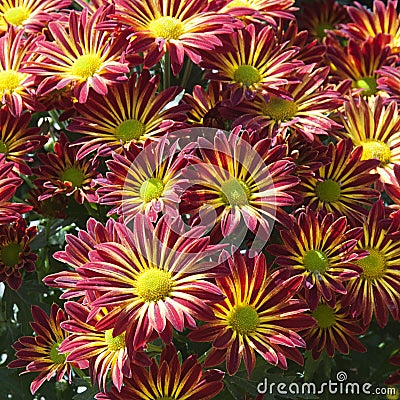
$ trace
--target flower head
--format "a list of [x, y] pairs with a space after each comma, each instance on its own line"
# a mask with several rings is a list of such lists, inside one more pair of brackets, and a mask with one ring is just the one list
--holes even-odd
[[252, 258], [237, 252], [226, 260], [230, 270], [230, 275], [216, 278], [217, 285], [226, 298], [212, 305], [215, 316], [213, 320], [201, 326], [196, 330], [189, 333], [188, 337], [193, 341], [212, 342], [213, 347], [203, 364], [207, 367], [219, 364], [225, 360], [228, 373], [233, 376], [238, 370], [243, 357], [249, 376], [255, 365], [257, 352], [269, 363], [287, 369], [287, 357], [302, 365], [303, 361], [302, 355], [296, 347], [305, 347], [304, 340], [296, 333], [299, 329], [311, 327], [314, 323], [313, 319], [303, 312], [309, 309], [304, 303], [294, 297], [302, 282], [300, 276], [288, 278], [286, 271], [280, 270], [271, 273], [267, 268], [264, 255], [256, 255]]

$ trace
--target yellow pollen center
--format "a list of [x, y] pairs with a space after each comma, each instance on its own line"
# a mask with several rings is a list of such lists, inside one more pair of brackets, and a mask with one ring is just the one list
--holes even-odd
[[172, 39], [177, 40], [179, 39], [181, 35], [185, 32], [184, 27], [182, 23], [179, 19], [172, 17], [164, 16], [150, 22], [148, 27], [151, 32], [157, 37], [164, 38], [162, 39], [168, 40]]
[[369, 96], [374, 95], [377, 91], [377, 82], [375, 78], [373, 77], [364, 77], [364, 78], [357, 80], [355, 83], [356, 88], [360, 88], [365, 89], [362, 91], [362, 95]]
[[21, 245], [18, 243], [9, 243], [0, 249], [0, 259], [4, 265], [9, 266], [16, 266], [19, 262], [19, 256], [21, 252]]
[[234, 81], [241, 83], [246, 86], [250, 86], [254, 84], [259, 82], [261, 80], [261, 76], [258, 70], [258, 69], [251, 65], [242, 65], [238, 67], [234, 73]]
[[262, 113], [270, 118], [275, 121], [285, 121], [293, 119], [297, 112], [297, 106], [295, 102], [290, 100], [283, 99], [275, 96], [271, 96], [270, 101], [264, 104], [262, 108]]
[[15, 26], [17, 26], [21, 25], [24, 21], [28, 19], [30, 15], [30, 12], [24, 7], [12, 7], [14, 8], [9, 8], [3, 15], [7, 22]]
[[58, 349], [60, 345], [60, 343], [56, 342], [54, 342], [50, 350], [50, 351], [49, 355], [51, 360], [56, 364], [60, 365], [65, 363], [67, 356], [67, 354], [62, 354], [58, 352]]
[[336, 181], [329, 179], [317, 183], [315, 190], [318, 198], [322, 201], [327, 202], [332, 202], [336, 201], [340, 198], [341, 192], [340, 186]]
[[109, 350], [113, 351], [117, 351], [121, 349], [125, 348], [125, 333], [123, 333], [115, 337], [113, 337], [113, 329], [108, 329], [110, 330], [105, 331], [105, 340], [108, 346]]
[[226, 5], [226, 8], [235, 8], [239, 7], [252, 8], [252, 5], [250, 1], [242, 0], [234, 0], [232, 1]]
[[157, 302], [160, 300], [165, 300], [169, 295], [173, 287], [173, 282], [172, 282], [170, 273], [160, 269], [152, 268], [145, 271], [139, 275], [136, 281], [136, 290], [138, 295], [146, 302]]
[[308, 251], [307, 251], [303, 258], [303, 264], [306, 269], [310, 272], [315, 273], [323, 273], [327, 270], [329, 266], [329, 262], [327, 257], [325, 253], [321, 251], [317, 250], [310, 250]]
[[243, 206], [247, 204], [251, 195], [251, 192], [248, 186], [243, 181], [233, 178], [221, 184], [221, 193], [220, 191], [221, 198], [225, 205], [238, 206]]
[[320, 39], [323, 39], [326, 35], [325, 29], [326, 30], [332, 30], [333, 28], [334, 27], [330, 24], [326, 22], [322, 22], [315, 27], [317, 37]]
[[362, 143], [363, 150], [362, 159], [366, 160], [375, 158], [380, 160], [382, 167], [390, 163], [392, 154], [391, 155], [391, 150], [389, 146], [385, 143], [379, 140], [369, 140]]
[[252, 306], [248, 305], [238, 305], [240, 306], [235, 306], [228, 316], [227, 319], [229, 325], [233, 330], [242, 335], [248, 335], [254, 332], [257, 328], [259, 324], [259, 317], [257, 312]]
[[81, 187], [85, 179], [85, 175], [84, 174], [79, 168], [75, 167], [71, 167], [69, 168], [68, 168], [63, 172], [61, 176], [61, 180], [64, 182], [70, 182], [73, 188]]
[[82, 55], [77, 58], [71, 68], [71, 74], [79, 78], [87, 79], [95, 74], [99, 69], [102, 63], [100, 57], [96, 54], [85, 54], [87, 55]]
[[18, 88], [20, 85], [21, 78], [21, 74], [16, 71], [12, 70], [3, 70], [5, 71], [0, 71], [0, 94], [3, 92], [11, 92]]
[[8, 147], [7, 149], [7, 145], [4, 141], [0, 140], [0, 153], [5, 154], [7, 153]]
[[317, 321], [319, 327], [322, 328], [329, 328], [335, 324], [336, 320], [336, 318], [334, 310], [327, 305], [325, 304], [320, 304], [315, 310], [312, 314], [312, 315]]
[[151, 178], [143, 182], [140, 188], [140, 196], [145, 202], [149, 202], [154, 199], [158, 199], [163, 193], [164, 189], [164, 185], [161, 179], [157, 178]]
[[124, 121], [116, 128], [115, 132], [115, 136], [119, 139], [123, 141], [123, 143], [129, 142], [133, 140], [139, 140], [141, 136], [145, 133], [145, 125], [141, 121], [134, 119], [131, 119]]
[[355, 263], [364, 270], [361, 276], [367, 279], [372, 280], [382, 277], [384, 275], [386, 268], [386, 258], [384, 254], [378, 250], [369, 248], [365, 250], [371, 253], [366, 257], [355, 262]]

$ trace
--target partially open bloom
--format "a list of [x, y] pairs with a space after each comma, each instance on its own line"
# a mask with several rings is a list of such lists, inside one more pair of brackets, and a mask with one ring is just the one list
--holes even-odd
[[[182, 67], [185, 54], [197, 65], [201, 59], [200, 50], [209, 51], [222, 44], [217, 35], [225, 33], [232, 33], [235, 23], [233, 17], [226, 15], [206, 11], [208, 0], [186, 0], [182, 1], [174, 0], [133, 0], [129, 1], [123, 0], [116, 0], [117, 12], [113, 16], [115, 20], [130, 28], [134, 34], [131, 41], [128, 51], [136, 53], [146, 52], [144, 66], [150, 68], [158, 62], [167, 51], [171, 57], [171, 64], [174, 75], [178, 74]], [[164, 67], [169, 68], [169, 64]]]
[[299, 187], [299, 189], [304, 200], [304, 204], [315, 210], [324, 210], [329, 213], [333, 213], [338, 218], [341, 216], [346, 216], [348, 220], [355, 224], [357, 220], [362, 222], [372, 204], [373, 200], [379, 198], [379, 192], [371, 188], [371, 185], [379, 179], [379, 175], [370, 172], [379, 165], [379, 160], [361, 160], [363, 149], [359, 146], [353, 149], [352, 141], [348, 139], [339, 141], [336, 145], [329, 143], [327, 155], [331, 160], [327, 165], [323, 165], [315, 171], [315, 176], [308, 176], [304, 177]]
[[180, 196], [183, 190], [180, 185], [184, 182], [182, 178], [182, 170], [186, 163], [186, 159], [177, 152], [178, 140], [171, 145], [165, 136], [159, 142], [147, 144], [143, 150], [133, 145], [121, 155], [113, 153], [113, 160], [106, 161], [110, 171], [106, 173], [106, 178], [101, 178], [96, 181], [100, 186], [97, 192], [100, 204], [112, 205], [109, 215], [116, 214], [121, 215], [127, 224], [137, 213], [144, 213], [152, 222], [156, 222], [159, 212], [175, 217], [179, 216], [178, 207], [180, 200]]
[[124, 385], [120, 393], [113, 388], [112, 392], [96, 395], [96, 400], [158, 400], [163, 399], [167, 400], [171, 399], [178, 400], [212, 400], [222, 390], [224, 373], [218, 370], [202, 370], [202, 366], [197, 360], [197, 355], [191, 355], [181, 362], [174, 346], [170, 345], [165, 348], [162, 352], [158, 364], [153, 357], [151, 366], [149, 368], [139, 367], [132, 368], [132, 377], [124, 379]]
[[209, 52], [204, 55], [204, 60], [201, 65], [212, 72], [207, 73], [208, 79], [224, 82], [231, 91], [231, 100], [234, 106], [238, 104], [245, 99], [252, 101], [257, 93], [281, 95], [283, 90], [281, 87], [294, 79], [289, 75], [303, 63], [293, 58], [298, 53], [298, 49], [294, 48], [286, 49], [284, 45], [278, 43], [272, 27], [268, 26], [258, 31], [253, 24], [249, 24], [246, 28], [225, 36], [226, 43], [224, 47], [213, 52]]
[[26, 198], [27, 203], [29, 203], [33, 207], [33, 211], [47, 218], [51, 218], [66, 219], [66, 210], [68, 199], [61, 194], [52, 197], [41, 201], [37, 199], [42, 195], [42, 191], [38, 188], [34, 188], [29, 191]]
[[339, 92], [324, 88], [324, 83], [329, 71], [329, 67], [325, 67], [314, 69], [315, 64], [310, 64], [299, 68], [296, 75], [302, 82], [289, 84], [282, 87], [292, 98], [291, 100], [272, 95], [267, 101], [263, 96], [259, 95], [252, 101], [246, 101], [232, 108], [237, 117], [232, 126], [242, 125], [249, 129], [261, 129], [272, 138], [278, 133], [284, 133], [289, 129], [300, 134], [308, 141], [319, 140], [318, 135], [328, 135], [331, 128], [340, 126], [329, 117], [329, 113], [337, 109], [342, 103]]
[[[32, 306], [32, 314], [34, 321], [30, 324], [36, 336], [23, 336], [12, 346], [16, 351], [16, 355], [17, 359], [11, 362], [8, 366], [10, 368], [26, 368], [22, 373], [32, 372], [36, 372], [40, 374], [31, 382], [31, 391], [33, 395], [45, 381], [50, 379], [55, 375], [58, 382], [66, 376], [71, 383], [72, 373], [72, 367], [70, 363], [66, 362], [66, 355], [59, 353], [58, 349], [60, 344], [68, 335], [59, 325], [68, 318], [62, 309], [57, 305], [54, 302], [51, 307], [50, 315], [48, 315], [39, 307], [35, 305]], [[87, 363], [84, 362], [79, 365], [82, 369], [87, 367]]]
[[350, 99], [345, 103], [344, 110], [341, 117], [345, 130], [344, 132], [339, 132], [339, 135], [346, 138], [350, 138], [355, 146], [362, 146], [363, 150], [362, 156], [362, 160], [377, 159], [381, 162], [376, 169], [383, 183], [389, 183], [394, 182], [394, 165], [400, 163], [400, 120], [398, 106], [395, 101], [392, 101], [385, 107], [383, 97], [378, 96], [372, 97], [367, 101], [362, 98], [358, 100]]
[[384, 327], [388, 321], [389, 311], [395, 319], [400, 319], [400, 212], [396, 213], [391, 219], [385, 217], [385, 208], [382, 199], [374, 204], [363, 226], [363, 235], [357, 244], [357, 248], [370, 254], [366, 257], [355, 262], [362, 270], [360, 275], [351, 279], [347, 286], [347, 294], [343, 300], [343, 305], [349, 305], [353, 316], [360, 316], [364, 325], [368, 326], [374, 314], [380, 327]]
[[222, 247], [209, 245], [209, 237], [202, 237], [205, 228], [194, 228], [184, 234], [184, 225], [181, 219], [172, 220], [166, 216], [161, 217], [155, 228], [143, 215], [137, 214], [133, 221], [133, 232], [125, 224], [115, 223], [115, 228], [121, 239], [121, 243], [111, 242], [98, 244], [95, 250], [89, 253], [90, 262], [77, 269], [81, 279], [76, 286], [81, 289], [98, 291], [101, 296], [91, 303], [94, 310], [106, 307], [112, 310], [96, 324], [96, 329], [103, 330], [113, 329], [113, 338], [126, 331], [126, 342], [129, 352], [140, 349], [150, 341], [159, 336], [168, 344], [172, 339], [172, 328], [181, 331], [186, 327], [193, 329], [196, 325], [196, 320], [209, 320], [213, 315], [208, 303], [222, 299], [221, 291], [209, 280], [219, 270], [207, 259]]
[[97, 93], [93, 93], [85, 104], [75, 104], [78, 116], [74, 117], [68, 128], [70, 131], [82, 133], [86, 136], [73, 144], [79, 147], [78, 158], [82, 158], [89, 153], [95, 151], [101, 156], [109, 156], [112, 150], [120, 153], [123, 147], [128, 148], [131, 143], [142, 144], [146, 139], [157, 140], [166, 133], [180, 128], [186, 119], [184, 112], [187, 107], [179, 105], [166, 108], [167, 104], [174, 100], [182, 89], [174, 86], [156, 94], [160, 79], [158, 75], [152, 77], [147, 69], [143, 71], [137, 80], [137, 74], [132, 74], [128, 82], [110, 87], [107, 95], [101, 95]]
[[226, 298], [212, 305], [215, 317], [213, 320], [201, 326], [196, 330], [189, 333], [188, 337], [193, 341], [212, 342], [212, 348], [204, 363], [206, 367], [221, 364], [225, 359], [228, 373], [233, 376], [238, 370], [243, 357], [249, 377], [254, 368], [256, 361], [256, 353], [260, 355], [268, 362], [281, 368], [287, 369], [287, 357], [303, 365], [303, 358], [297, 347], [305, 347], [305, 343], [297, 331], [301, 329], [308, 328], [314, 324], [314, 320], [303, 312], [308, 310], [307, 305], [298, 299], [293, 298], [301, 284], [302, 280], [299, 276], [288, 278], [286, 271], [280, 270], [271, 273], [267, 268], [264, 255], [256, 255], [252, 257], [236, 252], [233, 256], [228, 258], [226, 262], [231, 270], [229, 275], [216, 279], [217, 284]]
[[105, 19], [110, 11], [111, 6], [98, 9], [93, 15], [89, 15], [86, 7], [80, 14], [72, 10], [69, 17], [68, 30], [62, 25], [55, 21], [49, 22], [49, 30], [55, 41], [40, 40], [35, 51], [38, 55], [37, 59], [31, 62], [24, 68], [24, 72], [32, 73], [44, 78], [38, 88], [39, 94], [45, 94], [57, 89], [61, 89], [72, 84], [74, 95], [80, 103], [86, 103], [90, 88], [102, 95], [108, 94], [108, 85], [118, 83], [128, 78], [124, 75], [130, 71], [121, 54], [126, 44], [126, 34], [114, 36], [107, 32], [96, 29], [97, 25]]
[[281, 207], [294, 204], [294, 200], [291, 194], [291, 189], [298, 183], [298, 179], [291, 173], [296, 169], [295, 164], [285, 158], [286, 149], [284, 145], [271, 147], [271, 139], [265, 139], [258, 142], [253, 146], [249, 143], [249, 139], [247, 133], [239, 137], [237, 129], [228, 136], [220, 131], [215, 134], [214, 144], [200, 136], [198, 143], [200, 157], [191, 157], [192, 164], [185, 168], [182, 175], [191, 183], [182, 197], [181, 212], [191, 214], [191, 223], [196, 224], [205, 221], [207, 225], [212, 225], [221, 230], [223, 237], [228, 236], [234, 232], [242, 221], [249, 230], [260, 235], [270, 232], [272, 222], [277, 221], [284, 224], [291, 221]]
[[358, 341], [357, 336], [363, 333], [364, 329], [360, 326], [358, 321], [353, 318], [350, 313], [348, 307], [343, 307], [339, 300], [335, 306], [331, 307], [323, 302], [319, 303], [317, 307], [311, 314], [317, 322], [316, 325], [300, 333], [307, 344], [307, 349], [312, 351], [312, 356], [315, 360], [319, 358], [324, 350], [329, 357], [333, 357], [336, 349], [340, 353], [345, 354], [349, 354], [350, 349], [360, 352], [366, 351], [366, 348]]
[[5, 154], [6, 160], [14, 162], [14, 169], [19, 172], [26, 175], [30, 175], [32, 170], [25, 164], [33, 159], [27, 155], [31, 153], [37, 150], [47, 141], [47, 137], [40, 135], [40, 128], [28, 128], [31, 118], [31, 113], [25, 113], [18, 118], [14, 117], [5, 110], [0, 110], [0, 153]]
[[54, 144], [54, 153], [43, 153], [37, 154], [41, 164], [37, 169], [35, 174], [39, 177], [34, 182], [39, 187], [44, 189], [38, 200], [45, 200], [60, 193], [64, 193], [68, 196], [73, 196], [77, 202], [81, 204], [86, 200], [92, 202], [96, 200], [94, 189], [92, 187], [93, 179], [98, 176], [97, 168], [98, 162], [86, 159], [77, 160], [77, 149], [70, 146], [70, 143], [66, 135], [62, 133], [59, 140]]
[[316, 213], [309, 209], [304, 212], [300, 212], [297, 218], [293, 217], [293, 227], [289, 230], [281, 230], [282, 245], [271, 245], [266, 248], [276, 257], [275, 263], [289, 270], [293, 275], [302, 277], [306, 295], [304, 297], [313, 312], [322, 297], [329, 306], [333, 307], [336, 302], [336, 294], [346, 294], [345, 282], [351, 278], [358, 277], [361, 270], [354, 262], [367, 254], [363, 251], [359, 252], [355, 251], [356, 244], [362, 233], [362, 228], [348, 229], [346, 217], [335, 218], [333, 214]]
[[37, 255], [32, 252], [29, 245], [36, 235], [37, 231], [36, 227], [27, 227], [25, 219], [20, 218], [15, 222], [11, 224], [0, 224], [0, 282], [6, 282], [11, 289], [18, 290], [22, 283], [22, 271], [31, 272], [35, 270], [35, 262], [37, 259]]

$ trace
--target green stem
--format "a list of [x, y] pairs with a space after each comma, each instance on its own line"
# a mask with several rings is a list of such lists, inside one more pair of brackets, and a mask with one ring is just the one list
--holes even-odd
[[76, 374], [81, 378], [86, 379], [87, 377], [87, 375], [80, 369], [74, 366], [73, 365], [73, 369]]
[[192, 70], [193, 66], [193, 62], [188, 58], [186, 63], [185, 66], [183, 76], [180, 85], [182, 88], [186, 89], [187, 84], [189, 80]]
[[211, 348], [204, 353], [198, 358], [198, 363], [200, 363], [200, 364], [204, 362], [209, 353], [211, 352], [212, 348]]
[[163, 71], [163, 88], [164, 90], [170, 87], [170, 78], [171, 66], [170, 55], [168, 51], [167, 51], [164, 56]]

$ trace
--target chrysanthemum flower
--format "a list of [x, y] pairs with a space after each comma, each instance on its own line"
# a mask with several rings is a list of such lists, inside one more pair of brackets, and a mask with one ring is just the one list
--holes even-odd
[[37, 57], [31, 52], [40, 38], [30, 34], [26, 39], [23, 29], [17, 32], [14, 28], [10, 28], [4, 36], [0, 38], [0, 107], [6, 105], [10, 113], [16, 116], [20, 116], [24, 109], [36, 110], [37, 106], [35, 103], [35, 88], [36, 90], [35, 76], [22, 70], [24, 65]]
[[267, 22], [267, 24], [275, 26], [277, 25], [277, 20], [282, 19], [294, 19], [293, 12], [297, 10], [296, 8], [292, 7], [296, 1], [293, 0], [224, 0], [217, 6], [221, 7], [219, 11], [221, 13], [226, 13], [247, 22], [263, 23]]
[[299, 50], [295, 48], [286, 49], [284, 44], [279, 44], [275, 36], [273, 27], [269, 26], [257, 31], [254, 25], [250, 24], [246, 28], [225, 36], [225, 46], [218, 50], [204, 54], [204, 60], [201, 65], [212, 72], [207, 73], [207, 78], [227, 83], [231, 91], [231, 100], [234, 106], [238, 104], [244, 99], [253, 100], [256, 93], [282, 94], [281, 87], [286, 84], [292, 79], [290, 75], [303, 62], [293, 59]]
[[357, 340], [357, 335], [363, 334], [364, 330], [354, 318], [350, 315], [348, 307], [343, 307], [339, 300], [333, 308], [323, 302], [322, 301], [312, 313], [312, 315], [318, 323], [315, 326], [300, 333], [307, 344], [307, 349], [312, 351], [312, 356], [315, 361], [320, 357], [321, 353], [325, 351], [329, 357], [333, 357], [336, 349], [340, 353], [345, 354], [349, 354], [350, 349], [360, 352], [365, 352], [366, 348]]
[[61, 299], [82, 298], [86, 297], [86, 291], [76, 287], [77, 282], [81, 279], [76, 269], [91, 261], [89, 260], [89, 252], [95, 249], [96, 244], [107, 242], [120, 242], [119, 237], [114, 227], [116, 222], [110, 218], [104, 226], [93, 218], [89, 218], [86, 224], [86, 230], [79, 230], [78, 235], [67, 234], [65, 238], [66, 244], [65, 250], [54, 252], [53, 257], [57, 260], [68, 265], [73, 270], [66, 270], [46, 276], [43, 281], [46, 285], [64, 290], [60, 297]]
[[14, 27], [23, 28], [25, 32], [32, 33], [39, 33], [49, 19], [49, 16], [52, 12], [66, 8], [71, 5], [71, 0], [2, 0], [0, 3], [0, 31], [7, 31], [7, 23], [14, 26]]
[[256, 255], [251, 258], [238, 252], [226, 260], [231, 273], [225, 277], [216, 278], [217, 285], [225, 296], [225, 299], [212, 305], [215, 319], [201, 326], [196, 330], [189, 333], [188, 338], [194, 341], [211, 342], [213, 346], [204, 363], [205, 367], [217, 365], [225, 360], [228, 373], [233, 376], [238, 370], [243, 357], [249, 377], [254, 368], [257, 354], [261, 355], [266, 361], [281, 368], [287, 369], [287, 357], [303, 365], [303, 358], [297, 347], [305, 347], [304, 340], [296, 333], [299, 329], [310, 328], [316, 322], [304, 313], [308, 308], [302, 301], [292, 298], [301, 285], [302, 280], [299, 276], [288, 278], [286, 271], [281, 269], [272, 273], [267, 269], [264, 255]]
[[[386, 385], [399, 385], [400, 383], [400, 369], [393, 373], [395, 374], [390, 375], [388, 379], [385, 382]], [[397, 351], [395, 355], [389, 359], [390, 363], [396, 366], [400, 366], [400, 350], [398, 351]]]
[[9, 225], [5, 224], [0, 224], [0, 282], [6, 282], [11, 289], [18, 290], [22, 283], [22, 276], [21, 271], [31, 272], [35, 270], [35, 262], [37, 259], [37, 255], [31, 252], [29, 245], [36, 235], [37, 231], [37, 227], [27, 227], [25, 219], [20, 218], [15, 222]]
[[346, 8], [349, 16], [352, 21], [341, 26], [341, 31], [348, 36], [362, 42], [371, 37], [375, 37], [381, 33], [384, 34], [387, 41], [391, 48], [393, 53], [398, 53], [400, 50], [400, 20], [397, 11], [397, 0], [389, 0], [386, 2], [378, 0], [374, 0], [372, 12], [361, 4], [356, 2], [354, 6], [347, 6]]
[[42, 164], [37, 168], [35, 183], [39, 188], [44, 188], [39, 200], [45, 200], [60, 193], [64, 193], [68, 196], [73, 196], [77, 202], [81, 204], [86, 200], [90, 202], [96, 201], [95, 191], [92, 187], [93, 179], [99, 175], [96, 169], [99, 162], [86, 159], [77, 160], [77, 149], [70, 146], [70, 143], [66, 135], [62, 133], [59, 140], [54, 144], [54, 153], [42, 153], [38, 154], [38, 158]]
[[[100, 310], [96, 315], [92, 315], [89, 308], [79, 303], [71, 302], [65, 303], [65, 310], [70, 318], [60, 324], [65, 331], [72, 333], [61, 344], [58, 350], [61, 353], [67, 353], [66, 362], [82, 362], [86, 360], [89, 362], [89, 369], [92, 385], [96, 383], [98, 387], [105, 391], [107, 381], [108, 373], [110, 373], [111, 379], [115, 387], [120, 391], [121, 389], [124, 376], [131, 376], [131, 364], [146, 360], [145, 354], [138, 358], [139, 353], [135, 353], [133, 357], [129, 358], [127, 352], [125, 341], [125, 332], [116, 337], [112, 336], [112, 329], [104, 331], [99, 331], [95, 328], [95, 324], [105, 315], [105, 310]], [[148, 360], [144, 365], [150, 365]]]
[[39, 56], [36, 60], [28, 63], [24, 71], [44, 78], [38, 88], [38, 92], [43, 95], [57, 89], [61, 89], [69, 85], [73, 87], [74, 95], [80, 103], [86, 102], [90, 88], [102, 95], [107, 94], [109, 85], [118, 83], [127, 79], [125, 74], [130, 71], [121, 54], [126, 46], [126, 32], [113, 36], [109, 33], [99, 30], [95, 27], [107, 18], [112, 6], [99, 8], [93, 15], [89, 15], [86, 8], [80, 13], [72, 10], [69, 17], [68, 30], [56, 21], [49, 22], [49, 30], [55, 41], [40, 40], [37, 44], [35, 51]]
[[297, 166], [285, 157], [286, 147], [282, 145], [271, 147], [271, 139], [262, 140], [252, 146], [247, 135], [238, 136], [238, 128], [227, 137], [222, 131], [217, 132], [213, 144], [204, 138], [199, 138], [198, 142], [200, 157], [191, 157], [192, 164], [184, 170], [183, 175], [191, 184], [187, 189], [182, 197], [181, 213], [190, 213], [193, 224], [197, 224], [199, 219], [206, 221], [213, 221], [224, 237], [228, 236], [238, 228], [240, 222], [244, 221], [246, 227], [253, 232], [261, 234], [269, 232], [271, 221], [277, 221], [284, 224], [291, 221], [281, 207], [295, 204], [290, 190], [300, 181], [292, 173]]
[[307, 30], [312, 37], [322, 40], [326, 35], [326, 30], [334, 30], [340, 26], [338, 25], [347, 22], [349, 18], [343, 5], [334, 0], [320, 1], [322, 0], [315, 0], [310, 2], [302, 3], [301, 12], [297, 19], [302, 29]]
[[361, 160], [363, 150], [360, 146], [354, 149], [350, 139], [340, 141], [336, 145], [329, 143], [327, 155], [331, 160], [327, 165], [322, 166], [316, 170], [314, 177], [304, 177], [299, 189], [304, 200], [303, 204], [315, 210], [324, 210], [327, 212], [332, 213], [338, 218], [345, 215], [350, 222], [363, 221], [368, 212], [373, 200], [379, 198], [379, 192], [370, 187], [379, 178], [379, 174], [372, 174], [371, 171], [378, 166], [379, 160]]
[[357, 242], [357, 249], [367, 251], [370, 255], [355, 262], [362, 270], [361, 275], [350, 280], [347, 285], [347, 294], [343, 300], [343, 305], [350, 305], [352, 316], [361, 316], [364, 325], [368, 326], [374, 314], [380, 327], [384, 327], [388, 321], [388, 314], [391, 313], [394, 319], [400, 318], [400, 219], [400, 212], [397, 212], [392, 219], [385, 218], [385, 208], [382, 200], [374, 204], [363, 227], [363, 237]]
[[270, 137], [274, 137], [278, 133], [284, 133], [289, 129], [300, 134], [308, 141], [319, 140], [318, 135], [326, 136], [332, 127], [340, 127], [329, 116], [330, 112], [337, 109], [342, 103], [339, 92], [333, 90], [325, 89], [323, 85], [329, 72], [329, 67], [325, 67], [314, 69], [314, 63], [299, 68], [296, 75], [302, 82], [294, 83], [283, 86], [284, 90], [294, 99], [290, 100], [272, 95], [267, 101], [263, 96], [259, 95], [252, 101], [246, 101], [232, 108], [239, 117], [234, 121], [233, 126], [242, 125], [249, 129], [263, 129]]
[[362, 160], [376, 159], [380, 159], [380, 164], [376, 169], [380, 176], [382, 182], [389, 183], [394, 180], [393, 166], [400, 163], [400, 121], [398, 107], [395, 101], [391, 101], [385, 108], [383, 98], [379, 96], [369, 98], [368, 102], [362, 98], [358, 100], [350, 99], [344, 106], [344, 111], [341, 116], [345, 131], [338, 134], [346, 138], [350, 138], [355, 146], [362, 146], [363, 149]]
[[385, 91], [389, 96], [389, 100], [395, 100], [400, 103], [400, 67], [384, 66], [377, 71], [379, 77], [377, 81], [378, 85], [378, 89]]
[[339, 82], [348, 79], [352, 80], [352, 93], [367, 96], [373, 95], [378, 92], [377, 88], [378, 70], [384, 66], [392, 64], [395, 58], [391, 56], [390, 47], [385, 44], [384, 35], [378, 35], [363, 42], [359, 43], [354, 40], [350, 39], [346, 47], [342, 46], [336, 37], [328, 35], [326, 56], [327, 62], [331, 68], [332, 81]]
[[177, 153], [178, 140], [171, 146], [165, 136], [159, 142], [147, 144], [143, 150], [133, 145], [121, 155], [113, 152], [113, 160], [106, 162], [110, 171], [106, 173], [106, 178], [101, 178], [96, 181], [101, 187], [96, 191], [100, 204], [112, 205], [109, 215], [116, 214], [121, 215], [127, 224], [137, 213], [144, 213], [152, 223], [156, 221], [159, 213], [168, 214], [175, 217], [179, 217], [178, 205], [182, 191], [180, 184], [184, 183], [181, 176], [183, 168], [186, 164], [186, 159]]
[[153, 357], [151, 366], [149, 368], [139, 367], [132, 369], [132, 377], [124, 379], [124, 385], [120, 393], [113, 388], [111, 392], [99, 394], [95, 396], [97, 400], [158, 400], [162, 399], [169, 400], [212, 400], [222, 390], [223, 386], [222, 380], [224, 376], [224, 372], [217, 370], [209, 370], [203, 371], [201, 365], [197, 360], [197, 355], [191, 355], [182, 362], [179, 359], [176, 349], [172, 345], [166, 347], [162, 352], [158, 364]]
[[184, 111], [188, 108], [182, 105], [176, 105], [166, 109], [167, 104], [174, 100], [183, 89], [172, 87], [156, 94], [160, 79], [158, 75], [151, 77], [148, 70], [143, 70], [138, 79], [136, 74], [131, 75], [128, 82], [111, 87], [106, 97], [94, 92], [85, 105], [75, 104], [78, 116], [74, 118], [68, 128], [70, 131], [82, 133], [85, 137], [73, 144], [79, 146], [78, 159], [95, 150], [98, 155], [105, 156], [110, 155], [111, 150], [121, 152], [123, 147], [128, 148], [131, 143], [142, 144], [146, 139], [157, 140], [166, 133], [181, 128], [186, 118]]
[[291, 230], [281, 230], [282, 245], [271, 245], [266, 248], [276, 257], [275, 262], [290, 271], [292, 275], [303, 277], [303, 285], [306, 293], [305, 298], [311, 309], [315, 310], [321, 298], [332, 307], [336, 304], [336, 293], [346, 294], [345, 281], [358, 276], [362, 269], [354, 263], [367, 253], [363, 252], [354, 251], [358, 240], [362, 234], [362, 228], [348, 229], [347, 220], [344, 216], [336, 219], [333, 214], [327, 214], [320, 212], [316, 213], [309, 208], [304, 212], [300, 212], [297, 218], [293, 217], [293, 225]]
[[68, 201], [66, 197], [61, 194], [50, 198], [43, 201], [38, 200], [43, 191], [38, 188], [34, 188], [29, 191], [25, 200], [33, 207], [33, 211], [47, 218], [66, 219], [66, 209]]
[[5, 110], [0, 110], [0, 153], [5, 154], [7, 160], [14, 162], [14, 169], [19, 172], [26, 175], [31, 175], [31, 169], [25, 164], [33, 159], [27, 155], [31, 153], [37, 150], [47, 141], [47, 137], [40, 135], [40, 128], [28, 128], [31, 118], [30, 113], [25, 113], [18, 118], [13, 117], [12, 115]]
[[150, 68], [158, 62], [167, 51], [171, 58], [171, 63], [173, 74], [178, 74], [183, 65], [185, 53], [197, 65], [201, 59], [200, 51], [210, 51], [222, 44], [217, 35], [225, 33], [231, 34], [237, 24], [232, 16], [225, 15], [206, 11], [208, 4], [208, 0], [186, 0], [182, 1], [174, 0], [116, 0], [116, 12], [112, 17], [127, 27], [134, 33], [128, 51], [136, 53], [145, 52], [144, 66]]
[[[16, 355], [17, 359], [11, 362], [8, 366], [10, 368], [26, 368], [22, 373], [33, 372], [39, 372], [39, 375], [31, 382], [31, 391], [33, 395], [45, 381], [51, 379], [55, 374], [57, 382], [66, 376], [71, 384], [72, 374], [72, 367], [70, 363], [66, 362], [66, 355], [59, 353], [58, 348], [61, 343], [68, 335], [60, 326], [61, 322], [65, 321], [67, 318], [63, 310], [57, 305], [53, 303], [51, 309], [49, 317], [39, 306], [32, 305], [32, 313], [34, 321], [30, 324], [35, 333], [35, 336], [26, 336], [20, 337], [13, 347], [16, 351]], [[83, 369], [87, 367], [87, 363], [85, 362], [78, 366]]]
[[117, 222], [115, 228], [121, 239], [121, 244], [114, 242], [98, 244], [95, 250], [89, 253], [91, 262], [84, 265], [76, 270], [82, 278], [76, 285], [81, 289], [98, 291], [101, 296], [90, 304], [95, 309], [105, 307], [113, 308], [110, 312], [96, 324], [96, 329], [103, 330], [113, 329], [113, 338], [126, 331], [126, 341], [129, 352], [140, 349], [159, 335], [168, 344], [172, 339], [172, 328], [181, 331], [186, 327], [196, 328], [196, 320], [209, 320], [213, 315], [208, 303], [222, 299], [221, 291], [208, 280], [221, 270], [210, 263], [209, 257], [221, 248], [221, 246], [209, 246], [209, 237], [201, 237], [205, 228], [195, 228], [185, 233], [183, 221], [179, 219], [172, 220], [166, 216], [162, 217], [154, 228], [148, 219], [139, 213], [133, 220], [133, 231], [129, 230], [126, 225]]

